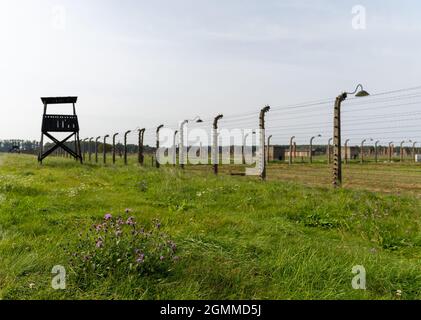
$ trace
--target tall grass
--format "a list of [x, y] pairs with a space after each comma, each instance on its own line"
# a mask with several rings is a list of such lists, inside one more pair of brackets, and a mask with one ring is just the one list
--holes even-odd
[[[253, 178], [223, 176], [215, 177], [209, 172], [183, 172], [176, 168], [140, 168], [133, 163], [128, 166], [111, 166], [81, 165], [66, 159], [48, 159], [43, 166], [38, 166], [34, 157], [2, 154], [0, 172], [0, 295], [4, 299], [355, 299], [421, 299], [421, 271], [419, 267], [421, 256], [421, 201], [413, 195], [391, 195], [354, 190], [333, 190], [321, 187], [310, 187], [297, 183], [278, 181], [261, 182]], [[79, 234], [103, 218], [105, 213], [119, 214], [127, 208], [139, 224], [147, 224], [158, 218], [173, 241], [177, 244], [177, 254], [181, 259], [164, 273], [146, 275], [117, 273], [107, 275], [86, 288], [74, 280], [75, 271], [63, 246], [76, 241]], [[63, 265], [68, 273], [66, 290], [52, 290], [51, 283], [53, 265]], [[354, 290], [351, 285], [352, 269], [356, 265], [363, 265], [367, 272], [367, 290]], [[401, 297], [396, 294], [397, 290], [403, 291]]]

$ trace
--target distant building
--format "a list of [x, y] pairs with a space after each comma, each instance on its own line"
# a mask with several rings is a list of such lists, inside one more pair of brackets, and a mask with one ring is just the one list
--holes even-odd
[[[348, 146], [347, 148], [343, 147], [342, 148], [342, 159], [345, 159], [347, 156], [347, 159], [351, 160], [352, 159], [356, 159], [359, 157], [360, 153], [360, 147], [354, 146]], [[345, 153], [346, 151], [346, 155]]]
[[284, 161], [286, 158], [286, 153], [288, 148], [284, 146], [270, 146], [268, 149], [268, 161]]
[[[268, 161], [284, 161], [289, 159], [290, 153], [289, 146], [278, 146], [274, 145], [269, 147], [267, 153]], [[300, 158], [308, 158], [310, 155], [309, 149], [304, 147], [306, 146], [301, 146], [300, 151], [293, 148], [292, 155], [293, 159]], [[346, 149], [347, 157], [349, 160], [353, 159], [357, 159], [360, 155], [360, 148], [357, 146], [348, 146]], [[312, 155], [315, 156], [326, 155], [327, 150], [321, 150], [316, 148], [312, 151]], [[345, 147], [342, 147], [342, 158], [345, 159]], [[331, 151], [333, 157], [333, 148], [332, 146]]]
[[[310, 153], [308, 150], [301, 150], [299, 151], [294, 151], [292, 152], [292, 156], [295, 158], [304, 158], [309, 157]], [[289, 158], [290, 154], [289, 149], [288, 150], [285, 154], [286, 158]], [[313, 150], [312, 153], [313, 156], [315, 156], [317, 151]]]

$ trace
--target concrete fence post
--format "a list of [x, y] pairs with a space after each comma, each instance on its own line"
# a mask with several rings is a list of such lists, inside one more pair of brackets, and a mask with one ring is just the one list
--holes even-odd
[[119, 133], [115, 133], [112, 138], [113, 139], [112, 152], [112, 161], [114, 165], [116, 161], [116, 143], [115, 145], [117, 135], [119, 135]]
[[[401, 142], [400, 147], [400, 162], [404, 162], [404, 150], [405, 152], [403, 144], [407, 142], [405, 141], [405, 140]], [[410, 143], [413, 141], [409, 140], [408, 142]]]
[[129, 130], [125, 132], [124, 137], [124, 164], [126, 165], [128, 164], [127, 153], [127, 137], [129, 133], [130, 135], [131, 131], [132, 130]]
[[354, 92], [350, 93], [344, 92], [337, 96], [334, 106], [333, 133], [334, 131], [333, 140], [334, 148], [333, 179], [333, 187], [337, 188], [342, 185], [342, 155], [341, 132], [341, 106], [342, 102], [346, 100], [349, 94], [355, 94], [356, 97], [365, 97], [369, 95], [369, 93], [363, 89], [363, 85], [358, 84]]
[[266, 162], [268, 165], [269, 161], [270, 145], [272, 137], [274, 136], [270, 135], [267, 140], [267, 147], [266, 158]]
[[265, 114], [270, 111], [270, 106], [265, 106], [260, 112], [259, 120], [260, 134], [260, 145], [262, 149], [261, 152], [262, 154], [260, 155], [261, 159], [261, 163], [260, 165], [262, 166], [261, 171], [261, 179], [264, 180], [266, 179], [266, 160], [265, 153], [266, 155], [265, 148]]
[[362, 165], [364, 162], [364, 143], [368, 140], [364, 139], [361, 143], [361, 152], [360, 161]]
[[89, 140], [89, 149], [88, 147], [89, 153], [89, 160], [91, 163], [92, 149], [92, 142], [94, 138], [92, 136]]
[[399, 152], [400, 154], [400, 161], [402, 164], [403, 160], [403, 154], [404, 156], [403, 149], [403, 145], [405, 142], [406, 141], [401, 141], [400, 146]]
[[99, 147], [98, 142], [101, 137], [99, 136], [98, 136], [95, 141], [95, 162], [98, 163], [98, 149]]
[[350, 153], [348, 151], [348, 145], [350, 141], [350, 139], [347, 139], [344, 144], [344, 158], [345, 156], [344, 163], [347, 164], [348, 164], [350, 157]]
[[289, 165], [292, 165], [293, 161], [293, 141], [295, 138], [295, 136], [292, 136], [290, 139], [289, 154]]
[[378, 163], [378, 145], [380, 142], [381, 141], [376, 141], [375, 144], [375, 163]]
[[[243, 138], [242, 146], [241, 150], [242, 148], [242, 164], [245, 164], [246, 163], [245, 154], [245, 147], [246, 141], [249, 135], [249, 133], [246, 133]], [[265, 145], [266, 147], [266, 142]]]
[[313, 163], [313, 142], [316, 137], [321, 137], [320, 133], [318, 136], [313, 136], [310, 140], [309, 153], [309, 157], [310, 163]]
[[330, 138], [328, 141], [327, 148], [327, 153], [328, 163], [330, 166], [331, 162], [331, 143], [333, 139], [334, 138]]
[[180, 144], [179, 145], [179, 162], [181, 169], [184, 169], [185, 163], [185, 150], [186, 152], [184, 145], [184, 127], [188, 122], [188, 120], [184, 120], [181, 124], [180, 126], [179, 133]]
[[313, 141], [315, 138], [316, 137], [312, 137], [310, 140], [309, 149], [309, 161], [311, 165], [313, 162]]
[[173, 137], [173, 141], [172, 148], [173, 148], [172, 157], [173, 166], [175, 167], [177, 164], [177, 142], [176, 137], [177, 139], [178, 130], [175, 130]]
[[160, 130], [165, 126], [163, 125], [161, 125], [157, 127], [156, 132], [156, 168], [160, 168], [159, 150], [160, 146], [159, 135]]
[[342, 158], [341, 131], [341, 105], [343, 101], [347, 98], [347, 94], [343, 93], [336, 98], [334, 108], [334, 118], [333, 120], [334, 124], [333, 133], [334, 131], [333, 142], [333, 152], [334, 150], [333, 159], [333, 185], [336, 189], [342, 185]]
[[413, 141], [412, 149], [412, 153], [413, 161], [416, 162], [416, 158], [415, 160], [416, 154], [416, 144], [419, 143], [415, 141], [414, 143]]
[[393, 146], [393, 142], [389, 142], [389, 151], [388, 149], [389, 157], [389, 161], [391, 164], [392, 160], [392, 156], [394, 147]]
[[138, 161], [141, 166], [145, 165], [144, 164], [144, 134], [146, 129], [144, 127], [143, 129], [139, 129], [138, 136]]
[[219, 146], [218, 139], [219, 141], [218, 130], [218, 123], [223, 117], [222, 113], [214, 118], [213, 125], [213, 139], [212, 144], [213, 142], [212, 154], [213, 170], [215, 175], [218, 175], [219, 165]]
[[103, 151], [103, 163], [106, 164], [106, 140], [109, 136], [110, 135], [106, 135], [104, 136]]

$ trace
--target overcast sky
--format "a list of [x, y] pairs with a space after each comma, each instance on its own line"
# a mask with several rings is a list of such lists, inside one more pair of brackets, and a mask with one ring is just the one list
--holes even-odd
[[[118, 0], [0, 0], [0, 94], [1, 100], [0, 139], [11, 138], [39, 139], [42, 109], [41, 96], [77, 95], [80, 99], [77, 108], [83, 138], [138, 127], [149, 127], [162, 123], [172, 123], [199, 115], [206, 118], [221, 112], [228, 114], [254, 111], [267, 104], [275, 106], [334, 97], [343, 90], [351, 90], [361, 81], [371, 93], [421, 85], [421, 1], [392, 1], [264, 0], [170, 0], [166, 1]], [[354, 30], [352, 23], [353, 19], [352, 8], [361, 3], [367, 10], [366, 30]]]

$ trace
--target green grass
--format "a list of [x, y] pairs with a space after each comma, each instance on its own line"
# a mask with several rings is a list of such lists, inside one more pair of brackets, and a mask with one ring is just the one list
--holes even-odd
[[[421, 299], [421, 201], [416, 195], [393, 195], [354, 190], [340, 190], [272, 180], [264, 182], [249, 177], [214, 176], [209, 172], [197, 170], [184, 172], [173, 168], [140, 168], [132, 161], [129, 166], [80, 165], [69, 159], [49, 159], [40, 167], [32, 156], [0, 155], [0, 297], [4, 299], [396, 299], [396, 290], [402, 290], [402, 299]], [[138, 221], [146, 224], [155, 218], [160, 219], [166, 232], [177, 242], [181, 260], [164, 276], [130, 276], [118, 275], [94, 282], [93, 286], [82, 290], [72, 280], [72, 272], [69, 268], [69, 258], [62, 246], [76, 241], [79, 233], [102, 219], [105, 213], [123, 214], [125, 208], [130, 208]], [[66, 290], [56, 291], [51, 288], [51, 270], [54, 265], [66, 266], [68, 274]], [[352, 268], [356, 265], [363, 265], [367, 272], [367, 290], [355, 290], [351, 288]]]

